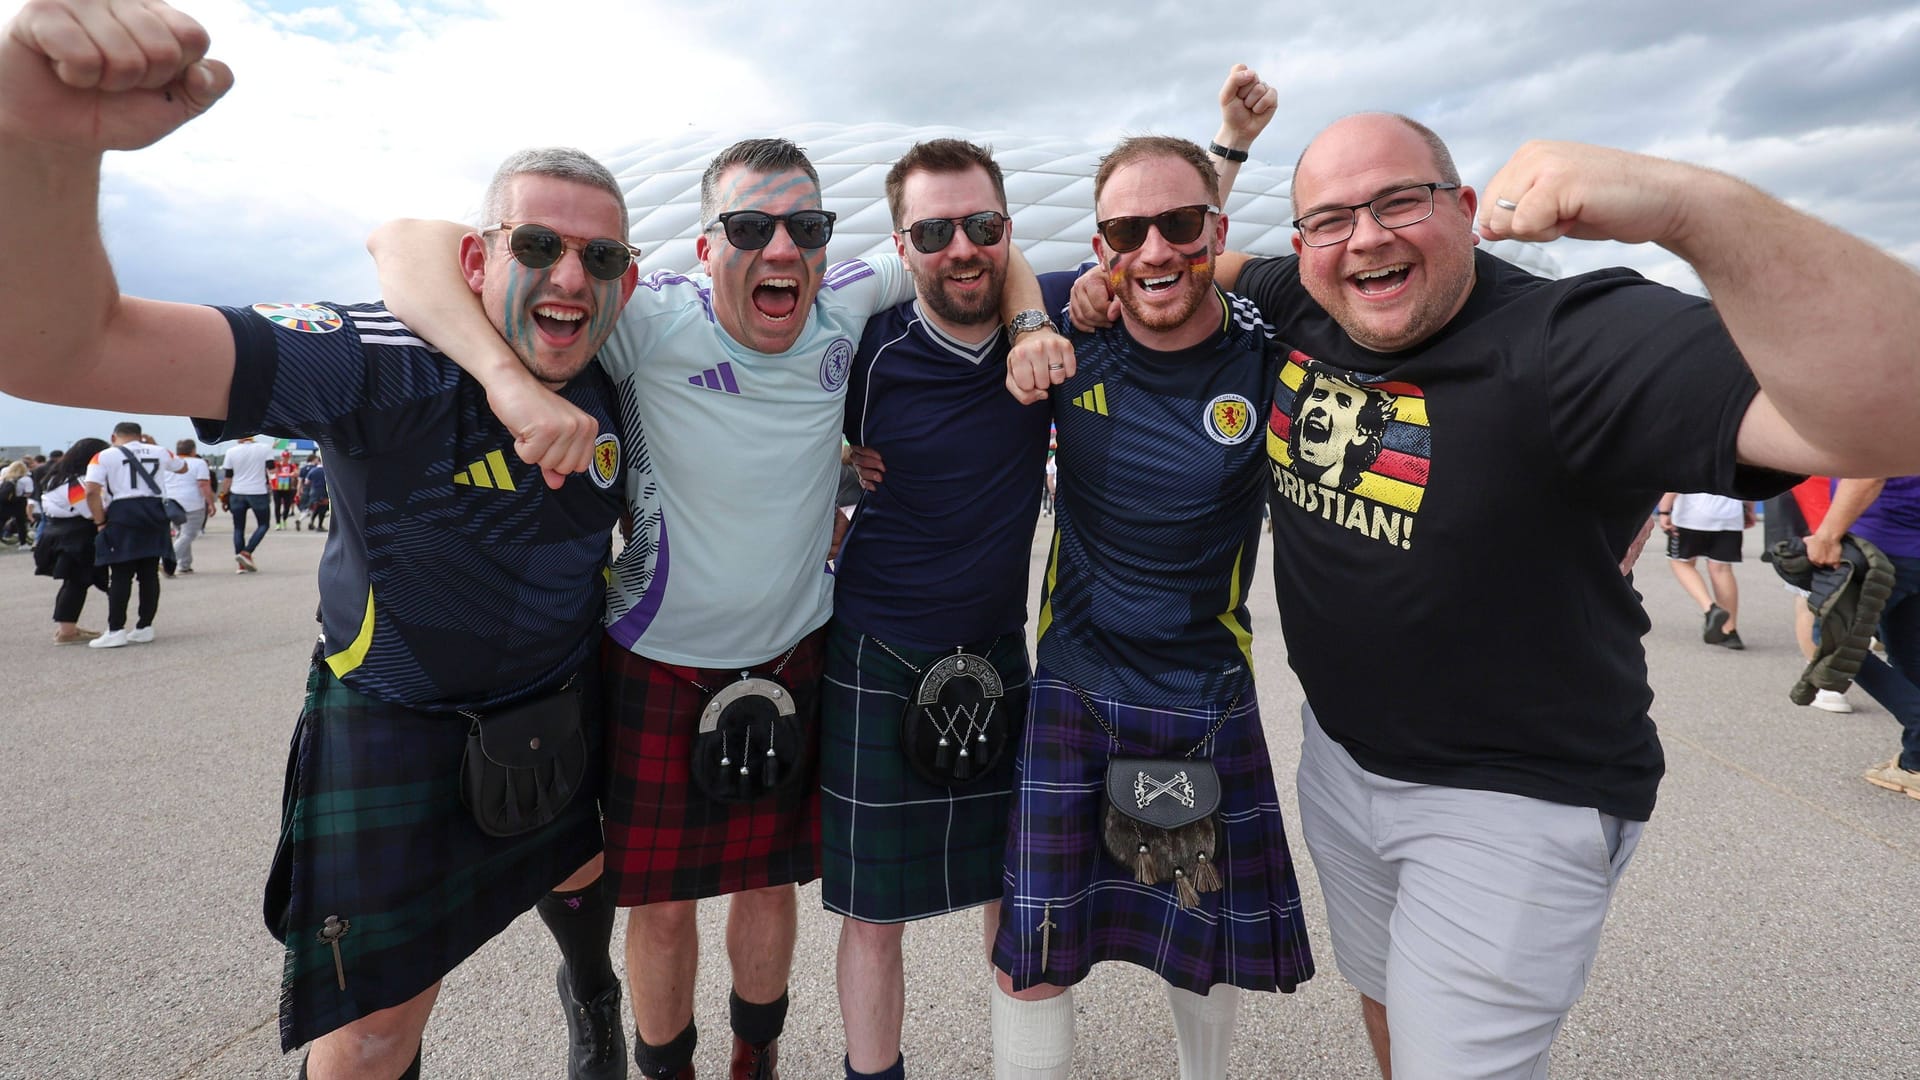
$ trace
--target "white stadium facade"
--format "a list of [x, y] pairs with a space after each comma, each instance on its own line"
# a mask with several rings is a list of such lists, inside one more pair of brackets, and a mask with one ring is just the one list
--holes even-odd
[[[1094, 228], [1092, 176], [1111, 142], [880, 123], [857, 125], [814, 123], [774, 131], [805, 148], [820, 175], [825, 208], [838, 214], [829, 261], [894, 251], [883, 183], [890, 165], [915, 142], [938, 137], [961, 137], [990, 146], [1004, 171], [1014, 238], [1037, 271], [1071, 269], [1090, 256]], [[618, 176], [631, 211], [630, 240], [643, 249], [642, 272], [694, 268], [701, 174], [712, 156], [743, 135], [702, 132], [651, 141], [600, 156]], [[1291, 168], [1254, 159], [1243, 166], [1227, 207], [1230, 249], [1260, 254], [1290, 254], [1291, 204], [1287, 196]], [[1554, 260], [1535, 246], [1504, 242], [1490, 246], [1499, 255], [1547, 277], [1558, 276]]]

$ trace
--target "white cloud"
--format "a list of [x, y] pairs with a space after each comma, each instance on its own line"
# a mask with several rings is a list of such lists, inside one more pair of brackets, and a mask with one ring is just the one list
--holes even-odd
[[[1466, 180], [1482, 185], [1526, 137], [1593, 141], [1721, 167], [1920, 265], [1920, 129], [1909, 57], [1920, 34], [1920, 4], [1864, 0], [1831, 5], [1812, 28], [1801, 0], [1696, 3], [1469, 0], [1442, 8], [1409, 0], [1305, 9], [1212, 0], [1033, 5], [997, 0], [938, 6], [883, 0], [669, 3], [659, 0], [350, 0], [332, 5], [272, 0], [182, 0], [238, 75], [236, 90], [209, 113], [147, 151], [108, 156], [102, 214], [110, 251], [126, 287], [171, 298], [222, 301], [367, 297], [375, 286], [363, 245], [367, 230], [386, 217], [467, 215], [495, 162], [522, 145], [571, 144], [608, 157], [642, 142], [694, 130], [759, 131], [807, 121], [908, 123], [1104, 139], [1126, 132], [1163, 131], [1205, 139], [1215, 128], [1214, 90], [1229, 63], [1250, 61], [1281, 91], [1281, 111], [1254, 155], [1288, 165], [1311, 132], [1344, 112], [1387, 108], [1425, 119], [1451, 142]], [[1561, 242], [1552, 251], [1567, 271], [1620, 262], [1678, 287], [1698, 289], [1690, 271], [1664, 250]], [[62, 411], [0, 399], [0, 443], [82, 434]]]

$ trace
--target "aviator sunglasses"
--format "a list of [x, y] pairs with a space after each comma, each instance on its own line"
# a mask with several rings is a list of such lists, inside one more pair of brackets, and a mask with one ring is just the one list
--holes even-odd
[[641, 249], [614, 238], [585, 239], [561, 234], [547, 225], [503, 221], [483, 228], [480, 235], [510, 229], [508, 247], [514, 258], [529, 269], [545, 269], [556, 264], [569, 247], [577, 248], [583, 268], [592, 276], [602, 280], [618, 279], [641, 254]]
[[1190, 243], [1199, 237], [1204, 229], [1207, 215], [1220, 213], [1219, 208], [1208, 204], [1197, 204], [1170, 209], [1154, 216], [1126, 216], [1111, 218], [1097, 222], [1097, 229], [1111, 251], [1115, 253], [1126, 253], [1138, 249], [1145, 243], [1150, 226], [1156, 228], [1169, 244], [1178, 245]]
[[957, 225], [974, 245], [984, 247], [998, 244], [1004, 236], [1006, 224], [1011, 220], [1004, 214], [993, 211], [982, 211], [959, 218], [929, 218], [914, 222], [906, 230], [914, 249], [924, 254], [933, 254], [945, 249], [952, 243]]
[[706, 228], [721, 227], [730, 245], [741, 250], [759, 250], [771, 243], [776, 225], [784, 222], [790, 238], [796, 247], [806, 250], [823, 249], [831, 240], [836, 214], [826, 210], [802, 210], [783, 215], [774, 215], [755, 210], [736, 210], [719, 214]]

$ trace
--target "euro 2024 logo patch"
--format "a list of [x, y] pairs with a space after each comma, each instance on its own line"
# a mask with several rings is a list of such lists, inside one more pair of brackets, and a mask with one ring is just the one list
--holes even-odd
[[318, 334], [330, 333], [341, 328], [343, 321], [341, 316], [327, 307], [315, 304], [257, 303], [251, 306], [253, 311], [280, 327], [298, 332]]
[[828, 391], [835, 391], [844, 386], [847, 380], [854, 353], [853, 343], [845, 338], [838, 338], [828, 346], [821, 363], [819, 380], [822, 388]]
[[1208, 403], [1203, 421], [1206, 431], [1213, 440], [1223, 445], [1236, 445], [1248, 439], [1253, 431], [1251, 402], [1245, 397], [1235, 394], [1222, 394]]
[[618, 438], [614, 433], [608, 432], [599, 436], [595, 443], [590, 471], [593, 482], [601, 489], [610, 489], [619, 476], [620, 450]]

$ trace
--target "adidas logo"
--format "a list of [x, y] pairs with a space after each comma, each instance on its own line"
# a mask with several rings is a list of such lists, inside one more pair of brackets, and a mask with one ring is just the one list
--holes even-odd
[[472, 486], [510, 491], [517, 490], [502, 451], [495, 450], [455, 474], [453, 481], [457, 486]]
[[1103, 383], [1096, 383], [1091, 389], [1072, 399], [1072, 404], [1102, 416], [1108, 416], [1109, 412]]
[[741, 393], [729, 362], [722, 362], [715, 368], [706, 369], [701, 375], [689, 377], [687, 381], [694, 386], [736, 395]]

